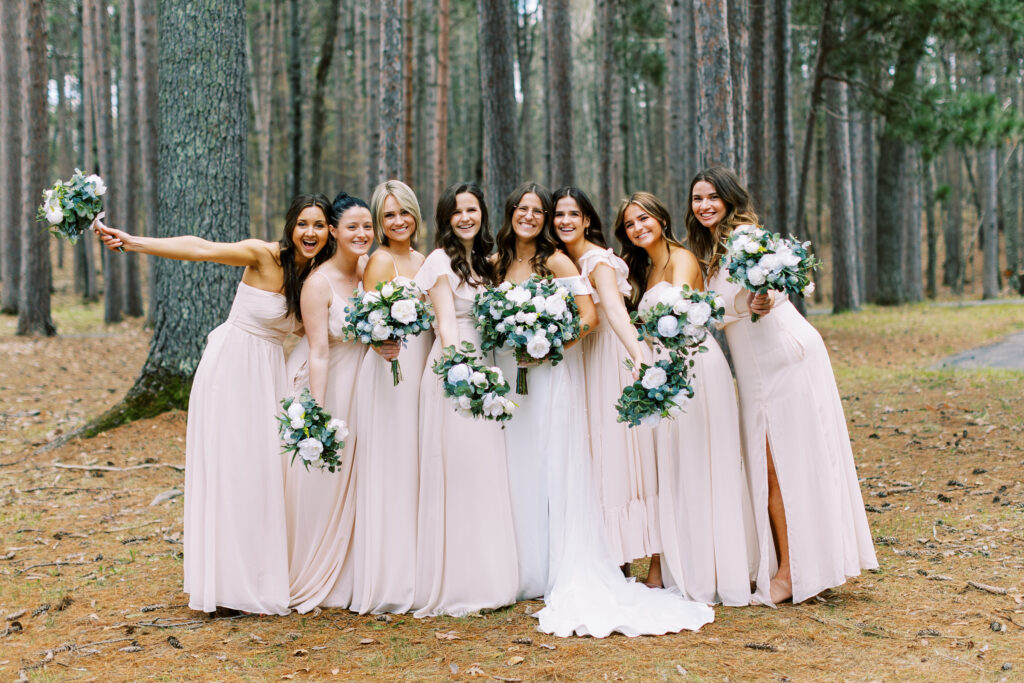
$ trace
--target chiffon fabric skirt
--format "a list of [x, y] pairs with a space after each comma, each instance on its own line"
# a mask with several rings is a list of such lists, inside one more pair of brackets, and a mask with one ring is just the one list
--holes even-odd
[[[290, 593], [291, 606], [302, 614], [316, 607], [349, 607], [352, 601], [354, 560], [352, 549], [356, 503], [353, 453], [356, 434], [353, 426], [355, 378], [367, 348], [362, 344], [331, 339], [327, 386], [323, 408], [334, 418], [344, 420], [349, 429], [344, 450], [340, 453], [341, 465], [334, 473], [317, 469], [306, 470], [298, 458], [288, 469], [285, 481]], [[303, 337], [288, 359], [287, 368], [295, 395], [309, 385], [308, 341]]]
[[282, 342], [293, 326], [283, 296], [240, 283], [228, 321], [211, 331], [192, 385], [187, 422], [184, 509], [184, 589], [189, 595], [189, 608], [209, 612], [221, 607], [256, 613], [281, 615], [289, 613], [287, 545], [284, 496], [284, 464], [275, 417], [288, 390]]
[[396, 387], [393, 383], [390, 364], [371, 348], [366, 353], [357, 378], [355, 431], [356, 513], [354, 540], [354, 583], [351, 610], [362, 614], [409, 611], [413, 603], [419, 479], [419, 441], [418, 434], [420, 382], [434, 335], [428, 331], [408, 339], [399, 356], [403, 379]]

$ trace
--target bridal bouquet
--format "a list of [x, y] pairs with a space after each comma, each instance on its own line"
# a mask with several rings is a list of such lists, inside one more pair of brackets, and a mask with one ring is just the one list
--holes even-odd
[[345, 422], [339, 419], [334, 419], [316, 403], [306, 387], [298, 397], [290, 397], [282, 400], [283, 413], [278, 415], [279, 431], [284, 447], [283, 451], [292, 455], [291, 462], [293, 465], [297, 456], [308, 470], [311, 466], [333, 473], [341, 463], [339, 452], [345, 448], [344, 440], [348, 435], [349, 431]]
[[[550, 277], [541, 278], [535, 275], [517, 286], [507, 282], [477, 294], [473, 308], [477, 329], [481, 332], [483, 352], [503, 345], [513, 349], [518, 361], [531, 359], [551, 362], [553, 366], [562, 360], [565, 343], [579, 336], [580, 330], [578, 309], [573, 296], [566, 287], [558, 284]], [[519, 367], [517, 374], [516, 393], [527, 395], [527, 368]]]
[[[763, 229], [750, 226], [733, 232], [726, 243], [727, 253], [722, 260], [722, 266], [729, 271], [729, 281], [737, 283], [750, 291], [760, 294], [773, 290], [793, 294], [811, 294], [815, 285], [810, 279], [811, 272], [821, 265], [821, 261], [812, 255], [809, 241], [801, 242], [794, 238], [783, 238], [777, 233], [771, 233]], [[760, 316], [752, 313], [751, 321], [756, 322]]]
[[[627, 423], [631, 427], [639, 425], [654, 427], [664, 418], [673, 418], [682, 412], [683, 401], [694, 396], [694, 390], [689, 380], [689, 372], [694, 363], [693, 359], [680, 354], [670, 353], [669, 358], [656, 361], [653, 365], [640, 364], [640, 379], [625, 388], [616, 404], [618, 414], [617, 421]], [[634, 365], [628, 360], [624, 362], [631, 371]]]
[[516, 404], [503, 396], [511, 390], [499, 368], [484, 365], [476, 354], [476, 349], [470, 342], [463, 342], [460, 351], [453, 346], [446, 347], [432, 366], [432, 371], [441, 378], [444, 396], [452, 400], [457, 413], [465, 417], [481, 417], [501, 422], [511, 420]]
[[[43, 191], [43, 203], [39, 208], [37, 214], [39, 220], [44, 220], [49, 224], [51, 233], [59, 237], [63, 237], [73, 244], [89, 229], [94, 219], [103, 209], [103, 202], [101, 198], [108, 188], [98, 174], [86, 176], [77, 168], [69, 181], [57, 181], [52, 188]], [[118, 249], [123, 252], [123, 248]]]
[[[388, 340], [400, 340], [404, 346], [406, 337], [417, 335], [430, 329], [434, 317], [430, 304], [423, 299], [421, 291], [411, 282], [403, 284], [394, 280], [378, 283], [375, 290], [353, 296], [346, 308], [346, 320], [345, 333], [365, 344], [377, 346]], [[397, 385], [402, 379], [399, 359], [391, 360], [393, 384]]]
[[662, 292], [654, 306], [632, 314], [633, 323], [637, 325], [640, 340], [650, 339], [671, 351], [684, 352], [692, 350], [705, 351], [707, 347], [701, 346], [708, 334], [708, 325], [724, 319], [724, 308], [720, 299], [714, 292], [700, 292], [685, 286], [679, 287], [669, 287]]

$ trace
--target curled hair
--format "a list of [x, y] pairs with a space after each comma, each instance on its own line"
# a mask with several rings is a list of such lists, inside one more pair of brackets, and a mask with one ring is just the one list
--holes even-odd
[[342, 215], [349, 209], [355, 207], [369, 208], [365, 201], [360, 198], [352, 196], [341, 190], [335, 197], [332, 203], [332, 207], [334, 212], [334, 219], [332, 223], [337, 226], [340, 221]]
[[636, 205], [661, 224], [662, 236], [666, 243], [666, 259], [670, 253], [670, 245], [683, 246], [673, 235], [671, 228], [671, 216], [664, 204], [655, 195], [641, 190], [622, 200], [618, 208], [614, 224], [614, 233], [620, 245], [621, 256], [629, 268], [629, 281], [632, 286], [632, 291], [627, 302], [630, 309], [635, 310], [647, 287], [647, 280], [653, 265], [651, 258], [644, 248], [634, 245], [627, 235], [624, 214], [629, 205]]
[[416, 235], [422, 223], [422, 217], [418, 201], [414, 192], [408, 185], [401, 181], [392, 179], [379, 184], [374, 190], [370, 204], [374, 234], [379, 243], [384, 246], [390, 246], [389, 241], [383, 230], [384, 206], [386, 199], [389, 195], [394, 196], [401, 208], [409, 212], [414, 218], [414, 227], [410, 242], [412, 248], [416, 248]]
[[323, 213], [326, 221], [330, 224], [334, 222], [334, 212], [328, 198], [321, 194], [299, 194], [294, 197], [286, 214], [283, 234], [279, 242], [280, 247], [278, 259], [283, 272], [284, 288], [288, 314], [293, 315], [301, 322], [300, 298], [303, 283], [312, 269], [331, 258], [336, 248], [334, 236], [329, 234], [327, 243], [305, 267], [300, 268], [295, 261], [296, 250], [293, 235], [299, 217], [303, 210], [310, 207], [318, 207]]
[[[473, 183], [462, 182], [449, 185], [443, 192], [437, 203], [435, 214], [435, 246], [443, 249], [450, 259], [452, 269], [458, 276], [461, 282], [476, 286], [493, 284], [494, 266], [488, 258], [494, 243], [489, 230], [488, 211], [481, 188]], [[452, 228], [451, 221], [456, 212], [457, 196], [464, 193], [469, 193], [477, 199], [480, 207], [480, 227], [473, 239], [469, 261], [467, 261], [463, 244]]]
[[[586, 194], [579, 188], [575, 186], [565, 186], [555, 191], [552, 196], [552, 205], [556, 207], [559, 200], [567, 196], [575, 200], [583, 216], [589, 219], [589, 224], [584, 232], [584, 239], [603, 248], [608, 248], [603, 232], [602, 222], [596, 210]], [[558, 240], [560, 249], [565, 246]]]
[[[706, 278], [713, 276], [718, 270], [722, 257], [726, 252], [725, 245], [731, 233], [737, 226], [747, 224], [760, 226], [749, 192], [741, 184], [735, 172], [719, 165], [702, 170], [695, 175], [690, 184], [685, 219], [689, 247], [697, 258]], [[713, 229], [709, 229], [698, 221], [693, 211], [693, 188], [700, 181], [707, 182], [713, 186], [724, 204], [726, 212], [725, 216]]]
[[530, 261], [532, 272], [541, 276], [549, 276], [553, 274], [546, 264], [547, 259], [557, 251], [557, 241], [552, 234], [552, 209], [551, 194], [544, 186], [534, 182], [527, 182], [520, 185], [509, 194], [505, 202], [502, 225], [495, 238], [497, 248], [495, 261], [494, 278], [497, 283], [503, 280], [516, 257], [516, 236], [513, 226], [514, 213], [523, 196], [530, 193], [537, 195], [540, 200], [544, 214], [544, 220], [541, 230], [535, 238], [535, 252]]

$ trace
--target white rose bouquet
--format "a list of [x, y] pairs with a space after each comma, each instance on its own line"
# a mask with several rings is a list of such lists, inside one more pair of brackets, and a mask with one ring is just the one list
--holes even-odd
[[[389, 340], [399, 340], [404, 346], [406, 337], [418, 335], [430, 329], [434, 316], [431, 306], [424, 298], [422, 293], [412, 282], [402, 283], [394, 280], [378, 284], [375, 290], [352, 296], [347, 307], [345, 333], [364, 344], [378, 346]], [[402, 379], [399, 359], [391, 360], [393, 384], [397, 385]]]
[[[656, 361], [653, 365], [641, 364], [639, 371], [640, 379], [625, 388], [616, 404], [618, 422], [626, 422], [631, 427], [641, 425], [654, 427], [664, 418], [673, 418], [682, 412], [685, 400], [693, 397], [694, 393], [689, 376], [694, 360], [680, 354], [670, 353], [669, 358]], [[628, 360], [624, 362], [631, 371], [634, 365]]]
[[[95, 217], [103, 211], [103, 196], [108, 188], [98, 175], [85, 175], [77, 168], [74, 173], [70, 180], [56, 182], [52, 188], [44, 190], [42, 203], [37, 212], [38, 220], [46, 221], [53, 235], [67, 239], [73, 245], [89, 229]], [[119, 251], [124, 251], [123, 247], [118, 247]]]
[[681, 287], [669, 287], [663, 290], [654, 306], [632, 314], [633, 323], [638, 326], [639, 340], [649, 339], [670, 351], [683, 352], [706, 352], [706, 347], [702, 345], [709, 332], [710, 324], [724, 319], [724, 307], [719, 297], [713, 291], [703, 292], [693, 290], [685, 285]]
[[341, 463], [340, 453], [344, 448], [349, 431], [345, 422], [339, 419], [334, 419], [316, 403], [306, 387], [298, 397], [290, 397], [282, 400], [283, 413], [278, 415], [279, 431], [283, 444], [285, 453], [291, 453], [291, 464], [298, 457], [308, 471], [311, 466], [334, 473]]
[[[565, 344], [580, 335], [579, 313], [574, 297], [567, 288], [556, 283], [552, 278], [533, 276], [518, 285], [506, 282], [477, 294], [473, 309], [477, 328], [481, 333], [483, 352], [503, 346], [513, 349], [518, 361], [530, 359], [550, 362], [555, 365], [562, 360]], [[520, 367], [517, 372], [516, 393], [527, 395], [527, 368]]]
[[466, 417], [480, 417], [501, 422], [511, 420], [516, 404], [504, 396], [511, 390], [499, 367], [484, 366], [475, 347], [470, 342], [463, 342], [459, 351], [453, 346], [446, 347], [432, 366], [432, 371], [441, 378], [444, 395], [451, 400], [457, 413]]
[[[750, 291], [760, 294], [773, 290], [793, 294], [811, 294], [815, 288], [810, 278], [812, 271], [821, 265], [821, 261], [812, 255], [809, 241], [801, 242], [794, 237], [784, 238], [777, 233], [772, 233], [760, 228], [749, 226], [733, 231], [726, 244], [727, 252], [722, 259], [722, 267], [728, 269], [729, 281], [737, 283]], [[751, 322], [757, 322], [759, 315], [751, 313]]]

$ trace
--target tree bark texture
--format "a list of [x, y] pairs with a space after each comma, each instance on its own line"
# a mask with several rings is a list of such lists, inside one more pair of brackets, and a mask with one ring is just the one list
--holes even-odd
[[302, 62], [302, 45], [303, 31], [298, 0], [289, 0], [288, 8], [287, 71], [288, 95], [288, 185], [289, 193], [292, 197], [302, 191]]
[[945, 257], [943, 267], [943, 284], [948, 285], [956, 296], [963, 292], [964, 273], [962, 200], [963, 184], [960, 152], [954, 147], [950, 147], [946, 153], [947, 172], [949, 188], [943, 232], [943, 237]]
[[[159, 104], [161, 113], [159, 198], [162, 216], [156, 231], [160, 237], [190, 234], [217, 241], [235, 241], [249, 237], [246, 140], [248, 123], [245, 46], [245, 0], [204, 4], [160, 2], [160, 67]], [[153, 335], [149, 353], [139, 378], [121, 403], [96, 420], [82, 434], [90, 435], [132, 420], [186, 407], [192, 379], [210, 330], [226, 318], [241, 270], [210, 263], [196, 263], [159, 259]]]
[[21, 45], [22, 37], [19, 30], [19, 2], [0, 2], [0, 34], [4, 48], [0, 52], [0, 68], [2, 72], [2, 105], [0, 109], [0, 239], [2, 251], [0, 262], [0, 278], [3, 286], [0, 301], [0, 312], [7, 314], [17, 314], [20, 291], [21, 266], [22, 162], [21, 139], [22, 135], [21, 92], [21, 50], [15, 47]]
[[[484, 174], [484, 190], [493, 206], [501, 207], [507, 194], [522, 180], [519, 176], [517, 133], [518, 129], [515, 112], [511, 17], [511, 6], [502, 0], [477, 0], [479, 35], [479, 52], [483, 114], [484, 139], [483, 144]], [[492, 227], [500, 225], [502, 210], [491, 211]]]
[[310, 188], [319, 192], [323, 186], [322, 171], [322, 161], [326, 113], [325, 108], [325, 90], [332, 63], [342, 0], [329, 0], [324, 17], [324, 33], [314, 77], [314, 84], [311, 108], [309, 161], [310, 173]]
[[[156, 0], [135, 0], [135, 24], [136, 66], [138, 85], [138, 111], [137, 115], [140, 158], [141, 215], [144, 219], [144, 234], [153, 236], [156, 232], [158, 223], [157, 187], [159, 179], [158, 156], [159, 143], [158, 74], [158, 48]], [[147, 262], [149, 293], [149, 322], [153, 323], [153, 301], [156, 290], [156, 276], [155, 257], [148, 257]]]
[[381, 142], [381, 173], [385, 179], [401, 178], [403, 171], [403, 155], [406, 132], [405, 128], [402, 73], [403, 62], [402, 51], [402, 23], [401, 0], [380, 0], [381, 21], [380, 68], [380, 115], [379, 119]]
[[[404, 138], [401, 156], [403, 169], [402, 176], [406, 182], [415, 187], [419, 187], [419, 179], [414, 176], [414, 161], [413, 142], [414, 138], [413, 117], [415, 106], [413, 82], [414, 32], [415, 21], [412, 0], [403, 0], [401, 26], [402, 50], [402, 107]], [[426, 213], [430, 213], [430, 206]]]
[[876, 295], [877, 287], [876, 192], [876, 163], [874, 115], [865, 111], [858, 119], [858, 126], [861, 130], [862, 152], [857, 174], [863, 187], [863, 219], [860, 225], [862, 257], [864, 278], [862, 300], [873, 301]]
[[749, 10], [751, 30], [749, 34], [749, 54], [750, 66], [749, 70], [748, 133], [747, 153], [749, 157], [749, 165], [750, 177], [746, 179], [747, 188], [753, 200], [755, 209], [760, 215], [763, 211], [766, 191], [765, 178], [768, 163], [765, 156], [766, 116], [766, 54], [770, 37], [766, 35], [766, 0], [751, 3]]
[[751, 94], [750, 77], [751, 60], [750, 55], [750, 33], [749, 29], [751, 14], [749, 6], [751, 0], [728, 0], [727, 4], [730, 53], [730, 75], [732, 84], [734, 125], [734, 152], [732, 164], [745, 187], [755, 173], [750, 152], [749, 107]]
[[548, 112], [551, 128], [552, 186], [575, 185], [575, 171], [573, 125], [572, 44], [571, 19], [569, 9], [569, 0], [545, 0], [545, 31], [547, 38], [549, 85], [547, 92]]
[[436, 177], [434, 186], [435, 198], [439, 197], [449, 182], [448, 137], [449, 94], [450, 88], [450, 19], [451, 13], [450, 0], [438, 0], [437, 75], [436, 79], [437, 99], [432, 155]]
[[703, 167], [714, 165], [733, 166], [735, 135], [734, 131], [733, 86], [730, 71], [730, 51], [728, 27], [728, 13], [726, 0], [694, 0], [695, 42], [697, 53], [696, 61], [699, 122], [699, 165]]
[[923, 164], [922, 171], [922, 196], [926, 225], [926, 237], [927, 259], [925, 293], [928, 298], [933, 299], [937, 296], [937, 258], [938, 228], [935, 209], [935, 193], [933, 175], [933, 164], [930, 160]]
[[[998, 177], [998, 156], [997, 147], [990, 145], [980, 150], [978, 163], [979, 171], [979, 190], [981, 195], [982, 211], [983, 262], [982, 271], [983, 299], [996, 298], [999, 294]], [[983, 79], [983, 90], [988, 94], [994, 95], [996, 91], [995, 75], [988, 74]]]
[[613, 138], [617, 133], [613, 121], [613, 116], [618, 94], [613, 91], [615, 18], [616, 14], [615, 7], [617, 0], [597, 0], [597, 19], [599, 26], [597, 90], [598, 94], [598, 114], [597, 118], [598, 138], [597, 142], [598, 154], [598, 212], [608, 220], [613, 209]]
[[855, 230], [850, 154], [849, 117], [848, 99], [845, 84], [835, 81], [830, 81], [825, 85], [827, 106], [829, 113], [826, 120], [830, 194], [829, 198], [832, 250], [833, 313], [860, 308], [857, 261], [857, 246]]
[[21, 152], [24, 182], [21, 194], [21, 217], [16, 226], [21, 229], [20, 286], [16, 335], [53, 335], [57, 332], [51, 318], [50, 301], [50, 281], [49, 234], [36, 220], [36, 214], [43, 190], [48, 186], [48, 140], [46, 26], [45, 0], [20, 0], [21, 23], [24, 39], [14, 44], [21, 47], [21, 77], [18, 83], [22, 89], [21, 106], [22, 115]]
[[[120, 71], [118, 124], [121, 146], [119, 177], [123, 186], [118, 195], [120, 200], [119, 211], [120, 220], [126, 225], [137, 226], [136, 188], [138, 181], [139, 146], [138, 121], [137, 57], [135, 47], [135, 0], [121, 0], [120, 12], [121, 66]], [[135, 253], [127, 253], [123, 255], [124, 261], [124, 311], [127, 316], [141, 317], [144, 313], [139, 267], [140, 256]]]
[[[533, 122], [534, 84], [532, 78], [534, 74], [533, 63], [533, 56], [536, 50], [537, 18], [539, 11], [538, 7], [528, 8], [525, 3], [517, 4], [515, 29], [516, 37], [516, 51], [522, 100], [520, 108], [518, 137], [521, 151], [521, 172], [528, 177], [533, 177], [536, 162], [531, 127]], [[596, 11], [600, 15], [600, 7]], [[595, 42], [600, 38], [596, 37]]]
[[[93, 36], [91, 14], [86, 1], [82, 0], [77, 6], [80, 31], [79, 49], [79, 81], [81, 85], [82, 103], [80, 108], [81, 116], [81, 167], [87, 174], [96, 172], [95, 137], [96, 133], [93, 102], [95, 95], [93, 72], [94, 52], [92, 48]], [[99, 300], [96, 263], [95, 246], [92, 241], [81, 239], [76, 246], [76, 281], [81, 281], [84, 302], [95, 302]]]
[[922, 213], [921, 182], [921, 162], [919, 149], [907, 147], [906, 154], [905, 176], [903, 180], [904, 190], [901, 197], [904, 215], [902, 222], [905, 230], [904, 275], [906, 300], [912, 302], [922, 300], [924, 295], [922, 276], [922, 237], [921, 233]]
[[367, 185], [365, 194], [368, 198], [376, 186], [382, 180], [380, 155], [381, 135], [380, 82], [373, 76], [381, 73], [381, 21], [380, 2], [367, 2], [366, 39], [366, 96], [368, 105], [366, 110], [367, 154]]
[[667, 197], [668, 207], [672, 215], [683, 216], [688, 203], [688, 182], [695, 170], [687, 164], [686, 141], [690, 132], [685, 127], [687, 100], [692, 96], [692, 89], [686, 87], [685, 79], [686, 67], [686, 45], [683, 40], [684, 22], [693, 20], [689, 2], [681, 0], [672, 0], [670, 7], [667, 51], [668, 101], [668, 173], [671, 180]]

